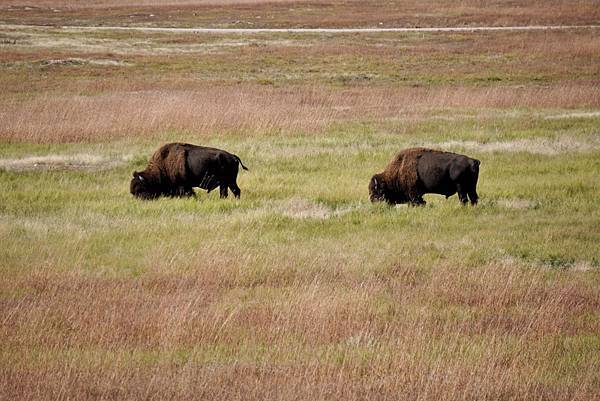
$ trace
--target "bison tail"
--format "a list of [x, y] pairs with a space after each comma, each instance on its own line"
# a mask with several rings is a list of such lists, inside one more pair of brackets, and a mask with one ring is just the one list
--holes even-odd
[[234, 155], [237, 160], [243, 169], [248, 171], [248, 168], [245, 166], [243, 164], [240, 158], [236, 155]]

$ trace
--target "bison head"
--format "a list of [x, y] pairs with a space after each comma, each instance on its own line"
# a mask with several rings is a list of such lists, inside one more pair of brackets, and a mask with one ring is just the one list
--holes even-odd
[[380, 174], [375, 174], [371, 179], [369, 186], [369, 197], [372, 202], [380, 202], [386, 200], [386, 187], [385, 182]]
[[153, 199], [159, 196], [160, 192], [153, 183], [151, 179], [143, 172], [137, 172], [133, 171], [133, 178], [130, 184], [130, 190], [131, 194], [139, 198], [144, 199]]
[[405, 203], [409, 201], [409, 199], [404, 192], [395, 186], [390, 186], [384, 178], [383, 174], [376, 174], [371, 179], [369, 186], [369, 197], [372, 203], [384, 201], [392, 205]]

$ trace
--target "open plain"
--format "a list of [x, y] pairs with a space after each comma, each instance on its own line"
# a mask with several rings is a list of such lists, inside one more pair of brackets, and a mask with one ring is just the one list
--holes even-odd
[[[417, 27], [552, 25], [599, 25], [598, 1], [461, 1], [407, 2], [269, 1], [134, 1], [127, 7], [116, 1], [43, 0], [32, 6], [16, 1], [0, 0], [0, 369], [0, 400], [552, 400], [598, 400], [600, 394], [600, 28], [531, 31], [211, 34], [107, 30], [87, 31], [57, 26], [222, 27]], [[463, 153], [481, 160], [478, 207], [461, 207], [456, 197], [426, 196], [426, 207], [372, 205], [368, 200], [367, 183], [400, 149], [423, 146]], [[132, 170], [141, 170], [156, 147], [172, 140], [219, 147], [239, 155], [250, 170], [239, 172], [240, 199], [222, 199], [198, 190], [196, 199], [136, 200], [128, 193]]]

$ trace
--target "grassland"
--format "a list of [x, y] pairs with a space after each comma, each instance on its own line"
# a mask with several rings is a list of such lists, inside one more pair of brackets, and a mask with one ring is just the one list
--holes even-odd
[[[600, 218], [598, 177], [600, 172], [600, 58], [598, 30], [524, 33], [316, 35], [207, 35], [106, 32], [85, 33], [63, 29], [0, 27], [0, 228], [0, 399], [163, 399], [292, 400], [296, 399], [451, 400], [594, 400], [600, 392]], [[457, 199], [426, 195], [426, 207], [371, 205], [367, 197], [367, 182], [400, 148], [422, 145], [466, 153], [481, 160], [479, 207], [460, 207]], [[150, 153], [161, 143], [175, 140], [215, 146], [237, 153], [251, 170], [238, 175], [243, 198], [222, 200], [200, 191], [197, 199], [134, 200], [127, 191], [132, 170], [143, 168]], [[102, 11], [75, 7], [89, 19]], [[540, 7], [540, 1], [522, 7]]]
[[21, 0], [0, 0], [0, 22], [42, 25], [108, 25], [188, 27], [193, 26], [238, 28], [279, 27], [400, 27], [493, 25], [498, 26], [525, 25], [587, 25], [600, 23], [600, 13], [597, 0], [530, 0], [524, 1], [498, 0], [493, 2], [478, 0], [433, 0], [425, 2], [416, 0], [392, 0], [348, 1], [326, 0], [319, 1], [301, 0], [138, 0], [124, 2], [117, 0], [37, 0], [35, 4], [25, 3]]

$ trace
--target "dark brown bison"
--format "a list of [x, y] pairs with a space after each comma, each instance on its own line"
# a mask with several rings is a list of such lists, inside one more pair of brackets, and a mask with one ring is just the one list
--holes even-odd
[[421, 205], [426, 204], [422, 196], [427, 193], [441, 194], [448, 198], [457, 192], [461, 203], [466, 204], [469, 199], [472, 205], [477, 204], [478, 196], [476, 190], [480, 161], [463, 155], [424, 148], [411, 148], [402, 151], [394, 157], [382, 173], [376, 174], [372, 177], [369, 186], [369, 193], [371, 202], [385, 201], [391, 204], [409, 203], [413, 205]]
[[161, 196], [194, 196], [193, 187], [199, 187], [210, 192], [218, 186], [220, 187], [220, 197], [225, 199], [228, 195], [228, 187], [238, 199], [241, 192], [236, 182], [238, 171], [238, 163], [243, 169], [248, 170], [242, 163], [239, 157], [223, 150], [182, 143], [169, 143], [158, 149], [152, 156], [145, 170], [141, 172], [134, 172], [130, 185], [130, 191], [134, 196], [144, 199], [151, 199]]

